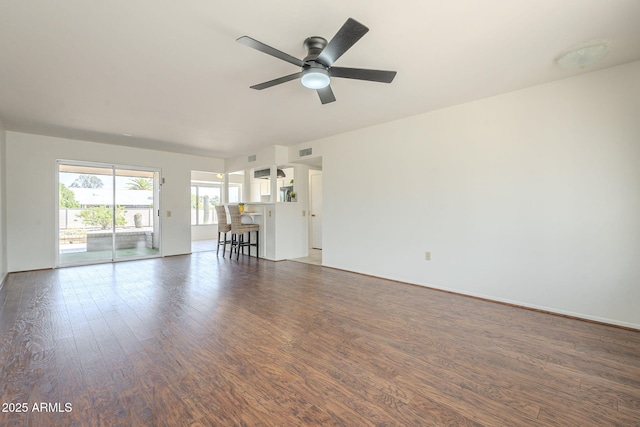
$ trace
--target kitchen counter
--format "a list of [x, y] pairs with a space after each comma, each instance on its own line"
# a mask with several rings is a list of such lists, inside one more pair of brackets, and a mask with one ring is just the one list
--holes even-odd
[[260, 256], [270, 260], [277, 261], [308, 256], [308, 218], [307, 213], [298, 202], [281, 202], [275, 203], [245, 202], [244, 221], [251, 221], [260, 226]]

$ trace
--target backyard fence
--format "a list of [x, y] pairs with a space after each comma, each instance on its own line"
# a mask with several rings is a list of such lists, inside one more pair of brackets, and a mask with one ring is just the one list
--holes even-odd
[[[85, 225], [79, 214], [86, 209], [76, 208], [59, 209], [59, 230], [76, 229], [94, 229], [97, 227], [90, 225]], [[155, 210], [152, 208], [126, 208], [124, 214], [126, 221], [124, 227], [135, 227], [134, 214], [141, 213], [142, 227], [153, 227], [154, 223], [154, 217], [153, 217]]]

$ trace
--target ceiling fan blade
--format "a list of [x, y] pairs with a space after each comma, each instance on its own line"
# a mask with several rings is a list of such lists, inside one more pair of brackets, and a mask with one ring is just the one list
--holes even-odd
[[242, 44], [267, 54], [301, 67], [304, 65], [303, 61], [267, 45], [252, 38], [247, 36], [243, 36], [235, 40]]
[[330, 66], [370, 30], [367, 27], [351, 18], [349, 18], [315, 60], [327, 66]]
[[262, 90], [276, 85], [300, 78], [302, 73], [298, 72], [293, 74], [282, 77], [256, 85], [250, 86], [250, 88], [258, 90]]
[[329, 85], [324, 88], [320, 89], [316, 89], [322, 103], [323, 104], [331, 103], [332, 102], [336, 101], [336, 99], [330, 86], [331, 85]]
[[391, 83], [396, 75], [395, 71], [374, 70], [368, 69], [335, 67], [330, 68], [331, 77], [345, 78], [380, 82]]

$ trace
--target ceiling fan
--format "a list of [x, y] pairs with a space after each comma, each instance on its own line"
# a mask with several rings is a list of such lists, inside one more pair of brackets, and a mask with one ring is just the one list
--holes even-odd
[[252, 89], [261, 90], [299, 78], [305, 87], [316, 90], [323, 105], [336, 100], [330, 85], [331, 77], [364, 80], [378, 82], [391, 83], [396, 75], [396, 71], [389, 71], [354, 68], [334, 67], [333, 63], [370, 30], [366, 27], [350, 17], [336, 34], [330, 42], [321, 37], [313, 36], [306, 39], [304, 45], [308, 52], [308, 56], [301, 60], [247, 36], [243, 36], [237, 39], [239, 43], [303, 68], [299, 72], [252, 86]]

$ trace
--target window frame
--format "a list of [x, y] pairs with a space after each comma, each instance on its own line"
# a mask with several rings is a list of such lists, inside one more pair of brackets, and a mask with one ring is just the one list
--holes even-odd
[[193, 215], [191, 221], [191, 226], [210, 226], [218, 224], [217, 212], [213, 208], [212, 216], [213, 214], [213, 219], [211, 223], [201, 223], [200, 210], [198, 206], [199, 202], [200, 194], [200, 188], [213, 188], [218, 189], [218, 197], [220, 201], [218, 204], [222, 203], [221, 202], [223, 189], [221, 184], [217, 183], [209, 183], [197, 182], [191, 181], [191, 190], [190, 195], [193, 196], [194, 195], [193, 190], [195, 188], [196, 203], [196, 207], [191, 207], [191, 209], [195, 209], [195, 224], [193, 221]]

